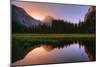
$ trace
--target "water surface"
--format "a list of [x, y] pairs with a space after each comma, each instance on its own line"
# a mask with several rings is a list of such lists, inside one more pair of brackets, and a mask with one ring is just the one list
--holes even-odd
[[[28, 46], [21, 46], [25, 48], [17, 48], [16, 54], [17, 53], [15, 57], [12, 58], [15, 58], [16, 56], [17, 60], [13, 62], [13, 65], [25, 65], [38, 64], [42, 64], [57, 63], [62, 63], [69, 62], [67, 63], [72, 62], [79, 62], [90, 61], [94, 61], [95, 59], [95, 40], [93, 39], [86, 40], [82, 39], [84, 40], [66, 40], [62, 42], [62, 41], [59, 43], [52, 43], [54, 44], [45, 43], [33, 44], [34, 43], [29, 42], [26, 44], [25, 42], [24, 45], [31, 45], [32, 46], [26, 47]], [[18, 57], [20, 56], [21, 58]], [[23, 41], [22, 44], [23, 45]], [[34, 45], [32, 45], [30, 44], [32, 44]]]

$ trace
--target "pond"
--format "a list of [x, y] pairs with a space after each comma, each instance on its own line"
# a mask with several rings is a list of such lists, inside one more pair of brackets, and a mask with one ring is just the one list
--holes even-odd
[[12, 45], [13, 50], [12, 48], [12, 65], [30, 65], [43, 64], [64, 63], [79, 62], [94, 61], [95, 61], [95, 48], [96, 50], [95, 44], [96, 46], [95, 41], [95, 39], [62, 39], [58, 40], [58, 42], [52, 42], [54, 43], [46, 42], [42, 42], [30, 41], [14, 40], [13, 46], [14, 45], [13, 47]]

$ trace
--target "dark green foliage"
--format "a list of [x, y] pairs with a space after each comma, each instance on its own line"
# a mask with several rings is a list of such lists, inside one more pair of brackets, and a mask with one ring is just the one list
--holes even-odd
[[24, 25], [17, 23], [19, 22], [13, 21], [12, 22], [12, 32], [16, 32], [20, 33], [26, 31], [26, 27]]
[[75, 33], [75, 28], [76, 30], [75, 25], [75, 24], [67, 22], [66, 20], [66, 22], [62, 20], [53, 20], [52, 24], [52, 28], [53, 32], [58, 33]]
[[94, 12], [90, 12], [90, 14], [88, 14], [88, 17], [84, 23], [85, 26], [86, 24], [86, 30], [87, 28], [86, 32], [93, 33], [95, 33], [96, 23], [96, 11], [92, 11]]
[[96, 7], [92, 6], [93, 10], [92, 11], [87, 13], [86, 16], [85, 20], [83, 21], [85, 22], [79, 23], [80, 34], [81, 33], [96, 33], [96, 9], [93, 9]]

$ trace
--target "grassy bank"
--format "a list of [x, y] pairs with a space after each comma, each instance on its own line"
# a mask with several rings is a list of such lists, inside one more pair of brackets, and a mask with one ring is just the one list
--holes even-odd
[[46, 38], [95, 38], [96, 37], [95, 34], [12, 34], [12, 37], [19, 38], [37, 38], [35, 39], [40, 38], [38, 39], [43, 38], [41, 39]]

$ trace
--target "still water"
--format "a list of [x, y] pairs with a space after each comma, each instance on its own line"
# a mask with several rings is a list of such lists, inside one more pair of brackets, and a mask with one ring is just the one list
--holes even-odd
[[65, 63], [69, 62], [67, 63], [72, 62], [79, 62], [90, 61], [94, 61], [95, 59], [95, 45], [94, 40], [80, 40], [78, 41], [77, 39], [77, 42], [73, 41], [71, 43], [71, 41], [68, 43], [52, 44], [43, 44], [45, 43], [38, 44], [34, 47], [30, 46], [32, 47], [28, 47], [32, 49], [29, 49], [25, 47], [25, 49], [28, 49], [23, 51], [22, 50], [21, 48], [18, 48], [19, 50], [17, 54], [20, 54], [20, 51], [24, 52], [20, 55], [19, 56], [25, 55], [21, 58], [19, 59], [18, 59], [15, 61], [14, 61], [12, 65], [27, 65], [38, 64], [42, 64], [57, 63], [63, 63], [67, 62]]

